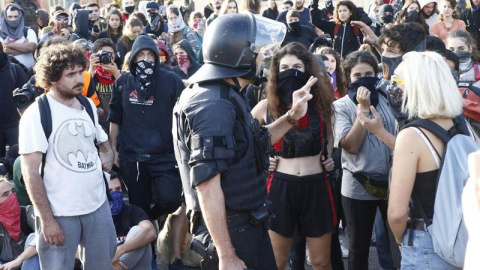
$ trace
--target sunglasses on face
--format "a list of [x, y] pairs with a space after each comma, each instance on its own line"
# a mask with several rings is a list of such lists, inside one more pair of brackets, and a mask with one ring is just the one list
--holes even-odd
[[55, 18], [57, 19], [55, 20], [60, 21], [68, 21], [68, 17], [60, 16]]

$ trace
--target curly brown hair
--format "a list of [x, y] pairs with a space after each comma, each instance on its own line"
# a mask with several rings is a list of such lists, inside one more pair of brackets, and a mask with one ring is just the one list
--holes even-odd
[[74, 68], [80, 65], [84, 71], [87, 66], [87, 59], [82, 49], [71, 44], [56, 44], [58, 45], [45, 47], [42, 50], [34, 68], [36, 80], [42, 88], [47, 89], [51, 88], [51, 83], [59, 81], [61, 79], [63, 71], [68, 68]]
[[349, 21], [353, 21], [358, 20], [357, 8], [355, 4], [353, 2], [349, 1], [341, 1], [339, 2], [338, 2], [334, 10], [334, 22], [338, 24], [340, 24], [342, 23], [340, 19], [339, 20], [338, 10], [340, 6], [344, 6], [348, 8], [351, 13], [351, 15], [349, 19]]
[[305, 69], [305, 73], [308, 77], [314, 74], [320, 74], [316, 83], [312, 86], [311, 91], [313, 97], [311, 101], [315, 106], [315, 108], [320, 117], [327, 125], [329, 131], [331, 131], [332, 123], [333, 110], [332, 106], [333, 102], [333, 91], [327, 74], [319, 68], [315, 56], [308, 51], [303, 45], [297, 42], [293, 42], [286, 45], [275, 54], [272, 59], [270, 69], [270, 74], [266, 88], [267, 88], [268, 112], [273, 120], [277, 119], [287, 112], [288, 109], [286, 104], [281, 100], [277, 92], [277, 77], [279, 72], [280, 62], [283, 57], [287, 55], [293, 55], [303, 62]]

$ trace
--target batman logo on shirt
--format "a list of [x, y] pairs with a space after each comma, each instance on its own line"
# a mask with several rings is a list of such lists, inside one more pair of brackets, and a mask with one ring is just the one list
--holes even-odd
[[87, 172], [94, 171], [97, 167], [97, 157], [98, 157], [94, 142], [95, 135], [94, 128], [91, 123], [83, 119], [68, 119], [61, 124], [56, 131], [55, 135], [53, 148], [57, 162], [69, 170], [77, 172]]

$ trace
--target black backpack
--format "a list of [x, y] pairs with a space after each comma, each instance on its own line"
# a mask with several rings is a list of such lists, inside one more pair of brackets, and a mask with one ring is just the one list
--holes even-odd
[[[47, 140], [47, 142], [52, 132], [52, 117], [50, 108], [47, 96], [44, 94], [37, 99], [39, 110], [41, 122]], [[82, 95], [75, 97], [85, 109], [93, 123], [93, 126], [95, 126], [95, 122], [94, 113], [91, 105], [88, 100], [88, 98]], [[43, 178], [44, 174], [44, 170], [46, 161], [46, 152], [42, 154], [41, 177]], [[106, 191], [108, 200], [113, 201], [108, 190], [108, 184], [104, 173], [102, 173], [106, 187]], [[95, 146], [98, 151], [97, 143], [96, 139], [94, 139]]]

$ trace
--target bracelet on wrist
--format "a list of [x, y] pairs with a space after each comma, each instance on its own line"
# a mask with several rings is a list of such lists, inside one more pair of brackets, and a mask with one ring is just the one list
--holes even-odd
[[286, 114], [288, 123], [289, 123], [293, 125], [299, 124], [298, 123], [298, 119], [294, 119], [291, 115], [291, 110], [292, 109], [288, 110]]

